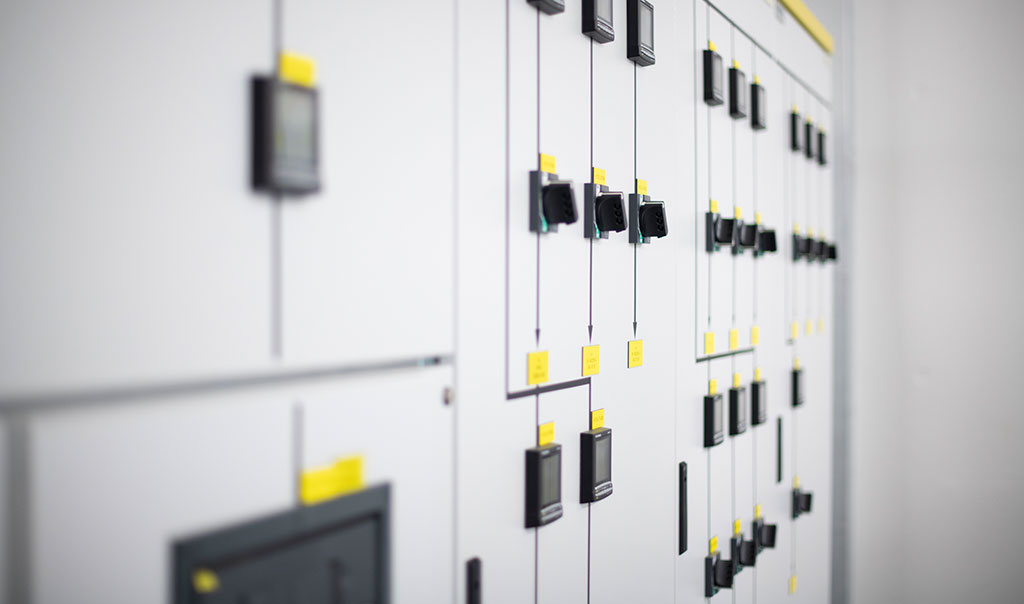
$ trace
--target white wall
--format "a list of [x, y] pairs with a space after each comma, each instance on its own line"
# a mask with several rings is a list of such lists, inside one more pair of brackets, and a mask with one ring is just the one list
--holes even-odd
[[1024, 222], [1019, 173], [1024, 165], [1024, 115], [1018, 107], [1024, 90], [1018, 67], [1024, 56], [1024, 4], [1013, 0], [968, 2], [866, 0], [853, 4], [853, 179], [852, 238], [845, 251], [851, 265], [851, 468], [852, 602], [1019, 602], [1024, 585], [1019, 547], [1024, 533], [1020, 512], [1024, 499], [1024, 472], [1019, 432], [1024, 421], [1019, 371], [1024, 250], [1014, 236], [1014, 228]]

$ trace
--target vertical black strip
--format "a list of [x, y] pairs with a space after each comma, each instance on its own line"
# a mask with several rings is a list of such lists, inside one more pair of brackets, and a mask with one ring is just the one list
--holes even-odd
[[776, 463], [776, 482], [777, 484], [782, 482], [783, 474], [782, 475], [783, 468], [782, 453], [783, 449], [782, 442], [782, 416], [777, 417], [776, 434], [776, 452], [777, 456]]
[[679, 481], [678, 485], [679, 489], [679, 533], [678, 554], [682, 554], [686, 552], [688, 548], [688, 516], [687, 493], [687, 462], [680, 462], [679, 467]]
[[468, 560], [466, 567], [466, 604], [482, 604], [482, 561], [477, 557]]

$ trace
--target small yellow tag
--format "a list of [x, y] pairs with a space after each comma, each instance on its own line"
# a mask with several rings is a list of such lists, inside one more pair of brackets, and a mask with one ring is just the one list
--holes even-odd
[[755, 346], [759, 345], [759, 326], [751, 326], [751, 346]]
[[799, 322], [795, 321], [791, 324], [791, 340], [795, 340], [798, 339], [799, 333]]
[[739, 68], [740, 70], [740, 65], [738, 61], [739, 60], [734, 59], [732, 63], [733, 67], [734, 68], [738, 70]]
[[740, 207], [735, 205], [734, 210], [734, 217], [737, 219], [742, 219], [742, 211]]
[[759, 225], [762, 224], [762, 216], [760, 212], [755, 212], [755, 223]]
[[824, 319], [820, 318], [819, 317], [817, 325], [818, 333], [824, 333], [825, 329], [825, 326]]
[[636, 193], [642, 195], [648, 195], [648, 184], [646, 180], [636, 179]]
[[364, 460], [362, 454], [338, 459], [335, 463], [306, 470], [302, 474], [300, 480], [300, 499], [305, 505], [310, 505], [334, 498], [346, 493], [361, 489], [364, 485]]
[[795, 357], [794, 360], [793, 366], [795, 370], [796, 370], [800, 369], [800, 365], [801, 366], [799, 357]]
[[798, 108], [796, 104], [793, 104], [791, 109], [792, 111], [792, 113], [799, 113], [798, 110]]
[[592, 171], [593, 184], [603, 185], [607, 185], [606, 178], [606, 170], [594, 167]]
[[710, 538], [709, 545], [709, 555], [717, 552], [718, 548], [718, 540], [717, 536]]
[[762, 369], [758, 366], [755, 370], [754, 377], [755, 381], [761, 381], [762, 377]]
[[739, 388], [742, 382], [741, 379], [741, 374], [737, 372], [733, 374], [733, 387], [735, 388]]
[[807, 335], [813, 335], [814, 331], [814, 325], [812, 320], [808, 319], [805, 324], [805, 330]]
[[738, 329], [731, 329], [729, 332], [729, 349], [734, 350], [738, 349], [739, 340], [738, 339]]
[[555, 430], [555, 424], [553, 421], [542, 424], [538, 427], [538, 445], [541, 446], [554, 442]]
[[628, 349], [627, 368], [635, 368], [643, 365], [643, 340], [634, 340], [628, 342]]
[[794, 223], [794, 225], [793, 230], [795, 234], [800, 234], [801, 231], [799, 223]]
[[800, 485], [800, 480], [799, 475], [795, 475], [793, 479], [793, 488], [795, 489], [799, 489]]
[[549, 174], [553, 174], [559, 171], [555, 164], [555, 156], [550, 156], [546, 154], [541, 154], [541, 172], [546, 172]]
[[716, 199], [711, 199], [710, 202], [710, 212], [713, 213], [718, 213], [719, 209], [718, 203]]
[[733, 530], [734, 532], [734, 536], [739, 536], [742, 532], [742, 528], [741, 519], [737, 518], [734, 522]]
[[789, 594], [795, 593], [797, 586], [797, 575], [792, 575], [789, 580]]
[[535, 385], [547, 382], [549, 378], [549, 351], [539, 351], [541, 352], [528, 353], [528, 385]]
[[704, 335], [704, 354], [706, 355], [714, 353], [715, 347], [715, 336], [714, 332], [706, 332]]
[[208, 594], [217, 591], [220, 586], [218, 577], [212, 570], [201, 568], [194, 571], [192, 575], [192, 582], [194, 590], [198, 594]]
[[708, 46], [709, 50], [713, 51], [717, 51], [717, 48], [713, 41], [708, 41]]
[[604, 427], [605, 417], [605, 411], [603, 408], [591, 412], [591, 430], [595, 430]]
[[760, 80], [758, 75], [755, 74], [754, 77], [754, 84], [760, 84]]
[[592, 345], [582, 347], [582, 376], [588, 376], [598, 374], [600, 370], [600, 345]]
[[717, 379], [709, 380], [709, 385], [708, 390], [710, 395], [717, 394], [718, 389], [717, 384]]
[[761, 519], [762, 517], [762, 506], [758, 503], [755, 507], [754, 515], [755, 519]]
[[289, 52], [281, 52], [279, 56], [278, 73], [279, 77], [282, 81], [306, 87], [312, 87], [315, 85], [316, 73], [315, 61], [309, 57], [297, 53]]

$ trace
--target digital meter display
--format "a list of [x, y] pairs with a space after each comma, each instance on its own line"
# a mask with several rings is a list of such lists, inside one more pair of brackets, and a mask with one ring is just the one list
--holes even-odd
[[542, 460], [540, 499], [541, 505], [544, 506], [560, 502], [560, 486], [561, 482], [560, 469], [560, 458], [557, 456], [548, 456]]
[[611, 481], [611, 459], [610, 454], [611, 442], [608, 438], [597, 441], [596, 447], [596, 482], [601, 483]]
[[654, 49], [654, 27], [653, 23], [654, 19], [653, 11], [653, 7], [645, 3], [640, 3], [640, 43], [650, 49]]
[[305, 167], [315, 160], [315, 102], [314, 97], [292, 87], [277, 86], [275, 106], [277, 131], [274, 138], [276, 158], [280, 161]]
[[597, 17], [609, 24], [613, 24], [613, 0], [597, 0]]
[[254, 188], [275, 193], [294, 194], [312, 193], [319, 190], [318, 95], [316, 89], [280, 81], [273, 77], [257, 76], [252, 81], [253, 112], [252, 119], [252, 176]]

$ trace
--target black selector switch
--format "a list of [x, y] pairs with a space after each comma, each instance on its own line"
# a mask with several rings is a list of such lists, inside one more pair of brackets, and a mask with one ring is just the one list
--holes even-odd
[[734, 575], [740, 573], [744, 567], [751, 567], [756, 565], [757, 549], [756, 543], [752, 540], [746, 540], [741, 533], [733, 537], [731, 541], [731, 547], [734, 566]]
[[819, 165], [825, 166], [827, 164], [825, 146], [825, 135], [824, 130], [818, 129], [817, 134], [817, 157]]
[[747, 116], [748, 107], [746, 78], [744, 72], [739, 69], [738, 63], [734, 62], [734, 66], [729, 69], [729, 82], [730, 116], [737, 120]]
[[733, 245], [736, 234], [736, 219], [732, 218], [724, 218], [716, 211], [711, 211], [706, 213], [706, 251], [711, 252], [717, 251], [721, 245]]
[[611, 232], [621, 232], [627, 228], [624, 194], [620, 192], [610, 192], [607, 186], [591, 183], [587, 183], [585, 187], [584, 220], [584, 236], [591, 239], [602, 238], [607, 238]]
[[733, 436], [744, 433], [747, 428], [747, 423], [746, 388], [742, 387], [734, 387], [729, 390], [729, 405], [730, 409], [729, 428], [730, 435]]
[[723, 417], [723, 398], [721, 394], [717, 393], [704, 396], [704, 447], [712, 447], [724, 442]]
[[583, 0], [583, 19], [582, 32], [599, 43], [603, 44], [614, 40], [612, 0]]
[[749, 249], [756, 250], [757, 245], [759, 228], [757, 224], [747, 223], [737, 220], [734, 227], [735, 235], [735, 239], [733, 249], [733, 254], [741, 254], [744, 250]]
[[755, 251], [755, 255], [758, 256], [768, 253], [775, 253], [777, 250], [777, 245], [776, 234], [774, 230], [759, 229], [757, 247]]
[[755, 380], [751, 385], [751, 406], [752, 410], [751, 417], [751, 424], [755, 426], [766, 423], [767, 419], [767, 399], [766, 386], [764, 380]]
[[811, 241], [810, 237], [805, 237], [794, 231], [793, 238], [793, 260], [797, 261], [809, 255], [811, 247]]
[[790, 119], [791, 150], [797, 152], [801, 150], [803, 146], [801, 140], [801, 118], [798, 112], [794, 110], [791, 112]]
[[703, 51], [704, 89], [704, 100], [709, 105], [715, 106], [724, 103], [725, 97], [722, 58], [712, 47]]
[[527, 3], [548, 15], [562, 13], [565, 9], [564, 0], [527, 0]]
[[750, 87], [751, 115], [751, 124], [753, 129], [758, 130], [766, 129], [766, 93], [764, 87], [759, 84], [756, 75], [754, 81]]
[[805, 156], [808, 159], [814, 159], [816, 155], [815, 145], [817, 138], [815, 133], [816, 129], [812, 121], [808, 120], [804, 124]]
[[828, 244], [827, 255], [828, 260], [835, 261], [837, 260], [837, 249], [835, 244]]
[[823, 241], [808, 237], [807, 240], [808, 249], [807, 256], [808, 261], [813, 261], [818, 260], [822, 256], [824, 249]]
[[649, 195], [635, 194], [629, 194], [629, 243], [650, 243], [652, 239], [666, 236], [668, 232], [667, 219], [664, 201], [651, 201]]
[[558, 224], [573, 224], [578, 218], [572, 180], [560, 180], [556, 174], [537, 170], [530, 172], [530, 231], [539, 233], [556, 232]]
[[804, 397], [802, 385], [802, 368], [794, 368], [792, 371], [791, 383], [792, 393], [792, 407], [801, 407], [804, 403]]
[[757, 547], [756, 548], [758, 553], [762, 552], [765, 548], [775, 548], [776, 544], [777, 525], [773, 524], [768, 524], [761, 518], [756, 518], [753, 523], [753, 540]]
[[705, 558], [705, 597], [709, 598], [717, 594], [720, 588], [730, 588], [733, 586], [734, 574], [734, 566], [732, 562], [728, 560], [722, 560], [720, 552], [717, 551]]
[[810, 513], [812, 508], [813, 493], [802, 491], [798, 486], [792, 490], [792, 518], [796, 519], [803, 514]]

